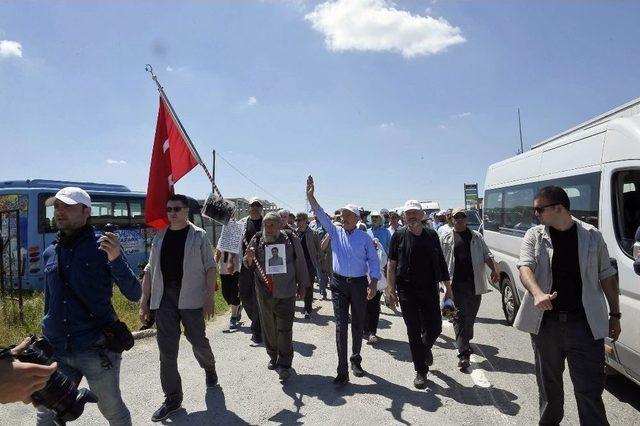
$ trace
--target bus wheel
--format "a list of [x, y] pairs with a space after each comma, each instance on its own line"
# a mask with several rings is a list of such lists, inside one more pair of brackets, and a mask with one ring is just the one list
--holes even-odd
[[506, 321], [508, 325], [512, 325], [514, 323], [515, 319], [519, 306], [516, 298], [514, 286], [513, 285], [508, 277], [502, 279], [501, 292], [502, 306]]

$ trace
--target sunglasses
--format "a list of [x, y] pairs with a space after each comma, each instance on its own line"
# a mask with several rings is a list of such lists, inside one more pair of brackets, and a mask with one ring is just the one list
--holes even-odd
[[457, 215], [452, 217], [454, 218], [452, 219], [457, 220], [462, 220], [466, 219], [466, 215]]
[[553, 203], [545, 206], [539, 207], [534, 207], [534, 212], [541, 214], [543, 213], [545, 209], [558, 205], [562, 204], [560, 203]]
[[170, 213], [173, 212], [177, 212], [181, 211], [184, 207], [167, 207], [166, 210], [166, 212]]

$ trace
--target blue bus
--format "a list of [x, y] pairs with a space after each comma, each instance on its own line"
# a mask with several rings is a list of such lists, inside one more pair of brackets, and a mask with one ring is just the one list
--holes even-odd
[[[42, 253], [55, 239], [57, 231], [55, 223], [53, 207], [45, 207], [45, 201], [63, 187], [72, 186], [80, 187], [88, 192], [92, 198], [91, 224], [99, 235], [107, 223], [118, 225], [117, 233], [129, 263], [138, 274], [147, 262], [151, 239], [156, 231], [146, 226], [144, 219], [145, 193], [133, 191], [122, 185], [35, 179], [33, 180], [7, 181], [0, 182], [0, 290], [44, 290], [44, 279]], [[196, 200], [190, 199], [190, 220], [197, 226], [205, 228], [200, 211], [200, 206]]]

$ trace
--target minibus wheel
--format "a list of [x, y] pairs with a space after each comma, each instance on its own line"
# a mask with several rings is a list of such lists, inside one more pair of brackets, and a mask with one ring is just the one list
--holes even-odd
[[519, 306], [515, 293], [515, 290], [513, 285], [508, 277], [504, 277], [501, 284], [501, 291], [502, 307], [505, 317], [505, 319], [508, 325], [512, 325], [514, 323], [515, 319]]

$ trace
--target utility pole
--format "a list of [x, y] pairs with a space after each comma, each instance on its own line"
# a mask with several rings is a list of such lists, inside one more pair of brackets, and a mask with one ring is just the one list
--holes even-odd
[[520, 141], [520, 152], [518, 153], [522, 154], [524, 152], [523, 147], [522, 129], [521, 120], [520, 109], [519, 106], [517, 110], [518, 112], [519, 131]]

